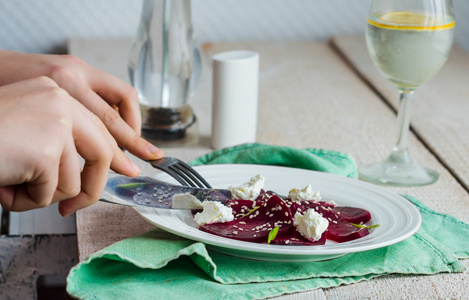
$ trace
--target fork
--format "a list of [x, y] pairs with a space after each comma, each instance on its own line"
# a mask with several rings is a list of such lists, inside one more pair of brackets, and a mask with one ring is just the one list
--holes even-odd
[[180, 160], [176, 158], [172, 157], [165, 157], [163, 158], [149, 161], [153, 167], [165, 172], [171, 176], [184, 186], [187, 186], [203, 188], [212, 188], [210, 184], [195, 170], [191, 166]]

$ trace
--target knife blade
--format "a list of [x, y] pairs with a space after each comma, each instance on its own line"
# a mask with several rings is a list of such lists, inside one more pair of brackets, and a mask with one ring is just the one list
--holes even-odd
[[[99, 200], [104, 202], [132, 206], [143, 206], [168, 209], [194, 209], [193, 197], [184, 196], [182, 200], [177, 201], [173, 201], [174, 196], [181, 195], [189, 194], [193, 196], [201, 202], [208, 200], [224, 203], [231, 198], [231, 191], [224, 189], [210, 189], [190, 187], [176, 185], [161, 181], [151, 177], [141, 176], [133, 178], [117, 174], [109, 174], [107, 183], [104, 190], [101, 195]], [[176, 200], [182, 197], [178, 196]]]

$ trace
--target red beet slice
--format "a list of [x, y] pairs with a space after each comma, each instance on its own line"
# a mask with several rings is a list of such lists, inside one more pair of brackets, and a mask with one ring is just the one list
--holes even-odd
[[332, 211], [336, 214], [342, 219], [351, 223], [360, 224], [361, 222], [365, 223], [369, 221], [371, 219], [371, 215], [370, 214], [367, 210], [353, 207], [337, 206], [332, 209]]
[[336, 205], [325, 202], [319, 201], [320, 202], [308, 201], [309, 200], [296, 201], [286, 200], [288, 206], [289, 204], [293, 217], [298, 210], [300, 213], [304, 213], [306, 211], [310, 208], [315, 209], [319, 214], [323, 211], [328, 211], [332, 210], [335, 206]]
[[[270, 197], [265, 201], [255, 203], [260, 206], [252, 213], [242, 218], [223, 223], [216, 223], [201, 225], [199, 229], [206, 232], [217, 235], [238, 240], [253, 242], [267, 242], [267, 238], [270, 231], [275, 227], [279, 227], [278, 238], [288, 234], [289, 230], [293, 223], [293, 219], [291, 213], [286, 204], [282, 199], [275, 195]], [[232, 204], [237, 208], [241, 205], [238, 199], [238, 204]]]
[[369, 234], [368, 228], [359, 228], [346, 221], [342, 220], [338, 220], [337, 223], [330, 222], [327, 232], [327, 239], [335, 241], [340, 243], [349, 241], [354, 240]]
[[234, 214], [235, 218], [240, 218], [245, 215], [249, 213], [250, 211], [256, 207], [256, 202], [251, 200], [245, 200], [239, 199], [241, 200], [230, 200], [225, 203], [225, 206], [231, 207], [233, 211], [233, 216]]
[[[327, 239], [339, 242], [344, 242], [356, 239], [369, 234], [369, 230], [366, 228], [359, 228], [353, 225], [348, 221], [342, 218], [343, 211], [347, 217], [347, 212], [353, 212], [353, 210], [347, 209], [342, 210], [340, 209], [337, 210], [338, 207], [328, 203], [322, 202], [302, 201], [300, 202], [292, 202], [290, 208], [293, 215], [298, 211], [303, 212], [310, 208], [314, 209], [330, 222], [327, 231]], [[359, 216], [363, 217], [361, 210]], [[336, 214], [338, 210], [341, 214]], [[349, 213], [349, 216], [354, 214]]]
[[326, 241], [326, 233], [327, 231], [322, 234], [321, 238], [317, 241], [315, 241], [311, 239], [307, 239], [300, 234], [296, 229], [294, 226], [292, 226], [288, 235], [277, 237], [273, 240], [272, 239], [271, 244], [284, 245], [302, 245], [307, 246], [320, 245], [324, 245]]

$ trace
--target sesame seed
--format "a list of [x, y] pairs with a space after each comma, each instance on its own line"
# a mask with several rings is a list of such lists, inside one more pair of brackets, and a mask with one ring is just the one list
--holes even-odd
[[233, 231], [233, 234], [236, 234], [234, 235], [238, 234], [238, 231]]

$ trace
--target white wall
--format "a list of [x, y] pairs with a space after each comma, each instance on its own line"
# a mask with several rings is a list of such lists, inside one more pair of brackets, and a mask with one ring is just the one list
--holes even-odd
[[[365, 22], [370, 0], [192, 0], [194, 25], [199, 41], [256, 40], [280, 40], [325, 39], [332, 35], [341, 34], [363, 34]], [[65, 52], [66, 39], [73, 37], [106, 38], [132, 37], [136, 31], [139, 19], [142, 0], [0, 0], [0, 48], [29, 52]], [[469, 0], [454, 0], [457, 22], [456, 41], [469, 52]]]

